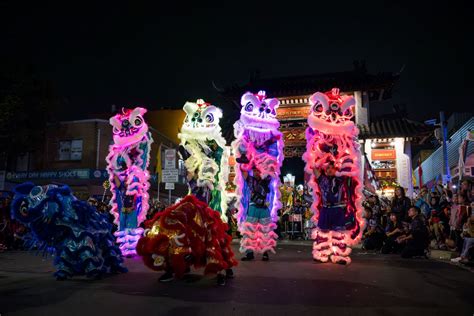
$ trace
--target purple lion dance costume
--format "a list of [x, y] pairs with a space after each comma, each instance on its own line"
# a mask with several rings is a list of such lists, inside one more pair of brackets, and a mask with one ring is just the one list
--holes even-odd
[[110, 123], [113, 127], [113, 134], [114, 144], [110, 146], [109, 153], [106, 159], [112, 195], [112, 207], [111, 212], [115, 218], [114, 223], [120, 227], [115, 234], [123, 255], [131, 256], [136, 254], [136, 245], [143, 232], [139, 225], [145, 220], [149, 205], [149, 196], [147, 192], [149, 188], [149, 174], [147, 170], [149, 163], [150, 147], [153, 140], [143, 117], [147, 110], [143, 108], [138, 107], [134, 109], [122, 109], [122, 112], [110, 118]]
[[238, 209], [237, 217], [239, 229], [242, 235], [240, 251], [246, 252], [249, 259], [253, 259], [253, 253], [263, 253], [268, 258], [268, 251], [275, 253], [277, 235], [274, 231], [278, 217], [277, 213], [281, 206], [279, 189], [280, 181], [280, 168], [284, 159], [283, 152], [283, 134], [278, 130], [280, 125], [276, 117], [276, 111], [280, 102], [275, 98], [267, 99], [264, 91], [259, 91], [258, 95], [248, 92], [241, 97], [241, 113], [240, 118], [234, 125], [234, 133], [236, 140], [231, 144], [236, 158], [236, 164], [235, 168], [236, 174], [235, 181], [238, 199], [237, 205]]

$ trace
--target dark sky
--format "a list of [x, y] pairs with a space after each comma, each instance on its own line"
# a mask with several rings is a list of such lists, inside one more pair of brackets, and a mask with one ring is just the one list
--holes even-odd
[[[164, 106], [179, 107], [186, 101], [203, 97], [212, 102], [217, 96], [210, 83], [213, 79], [222, 86], [232, 82], [245, 82], [251, 70], [260, 69], [263, 77], [307, 74], [351, 70], [355, 59], [365, 59], [369, 72], [390, 71], [397, 72], [405, 65], [392, 102], [406, 104], [412, 118], [423, 119], [436, 116], [439, 109], [465, 111], [472, 109], [473, 63], [472, 10], [453, 1], [441, 3], [413, 1], [401, 4], [396, 1], [383, 2], [353, 1], [346, 3], [314, 1], [286, 1], [280, 5], [271, 2], [266, 5], [236, 1], [223, 1], [207, 6], [202, 1], [190, 6], [179, 0], [174, 4], [147, 6], [131, 0], [128, 4], [78, 1], [49, 2], [37, 1], [33, 6], [27, 1], [2, 1], [0, 9], [1, 43], [0, 56], [3, 60], [34, 65], [40, 74], [54, 83], [67, 104], [64, 110], [72, 117], [108, 110], [111, 104], [122, 106], [143, 105], [153, 109]], [[383, 106], [389, 110], [390, 102]]]

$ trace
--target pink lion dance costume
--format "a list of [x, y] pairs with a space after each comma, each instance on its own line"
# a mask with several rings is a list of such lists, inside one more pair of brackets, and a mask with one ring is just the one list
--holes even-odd
[[145, 220], [149, 205], [149, 196], [147, 192], [149, 188], [149, 174], [147, 170], [149, 163], [150, 147], [153, 140], [143, 117], [147, 110], [143, 108], [138, 107], [132, 110], [122, 108], [122, 112], [110, 118], [110, 123], [113, 127], [113, 137], [114, 143], [110, 146], [108, 155], [106, 159], [112, 195], [112, 207], [111, 212], [115, 218], [114, 223], [120, 226], [115, 234], [123, 255], [132, 256], [136, 254], [136, 245], [143, 232], [139, 225]]
[[348, 264], [352, 261], [349, 256], [352, 250], [350, 246], [358, 242], [362, 236], [364, 222], [362, 218], [362, 188], [359, 144], [357, 140], [358, 130], [351, 118], [353, 117], [354, 97], [339, 95], [339, 89], [335, 88], [325, 93], [316, 92], [309, 99], [311, 109], [308, 119], [308, 127], [306, 131], [307, 149], [302, 159], [306, 162], [305, 172], [311, 174], [309, 184], [312, 189], [313, 201], [311, 208], [314, 215], [312, 219], [316, 226], [312, 231], [313, 247], [313, 259], [324, 263], [330, 260], [334, 263]]
[[277, 213], [281, 206], [279, 189], [280, 183], [280, 168], [284, 159], [283, 152], [283, 140], [282, 133], [278, 130], [280, 125], [276, 117], [276, 111], [280, 102], [275, 98], [267, 99], [264, 91], [259, 91], [258, 95], [248, 92], [241, 97], [241, 117], [234, 125], [234, 134], [236, 138], [232, 145], [236, 158], [236, 164], [235, 168], [236, 174], [235, 181], [238, 199], [237, 205], [238, 209], [237, 217], [239, 229], [242, 235], [240, 251], [250, 253], [256, 252], [266, 255], [268, 251], [275, 252], [277, 235], [274, 231], [278, 217]]

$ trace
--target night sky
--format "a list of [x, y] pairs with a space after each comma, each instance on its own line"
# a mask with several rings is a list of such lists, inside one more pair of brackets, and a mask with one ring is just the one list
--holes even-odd
[[169, 107], [181, 107], [185, 101], [202, 97], [212, 102], [217, 94], [211, 85], [212, 79], [221, 86], [235, 82], [244, 84], [252, 70], [260, 69], [262, 77], [308, 74], [352, 70], [354, 60], [364, 59], [370, 72], [403, 70], [392, 101], [380, 105], [378, 111], [389, 111], [393, 103], [406, 104], [412, 118], [425, 119], [436, 116], [440, 109], [452, 111], [469, 111], [472, 106], [473, 69], [472, 10], [451, 1], [438, 4], [413, 1], [401, 4], [396, 1], [384, 2], [351, 1], [347, 4], [337, 4], [333, 1], [308, 7], [305, 2], [285, 1], [285, 5], [274, 4], [260, 5], [238, 1], [224, 1], [206, 6], [202, 0], [190, 7], [181, 1], [171, 4], [156, 6], [139, 5], [137, 0], [128, 4], [69, 1], [56, 2], [38, 1], [33, 5], [26, 1], [2, 1], [0, 7], [1, 44], [0, 57], [5, 62], [33, 65], [41, 76], [53, 82], [64, 105], [64, 117], [71, 118], [85, 117], [94, 112], [108, 111], [113, 103], [119, 106], [143, 105], [150, 108]]

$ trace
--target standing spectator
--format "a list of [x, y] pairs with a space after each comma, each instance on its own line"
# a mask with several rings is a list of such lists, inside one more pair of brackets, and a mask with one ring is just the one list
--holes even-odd
[[[429, 198], [429, 195], [426, 194], [427, 191], [426, 188], [424, 188], [422, 189], [422, 190], [418, 195], [414, 205], [421, 209], [423, 215], [427, 218], [431, 217], [430, 216], [431, 210], [430, 206], [425, 198]], [[425, 191], [423, 191], [423, 190], [424, 189], [425, 189]]]
[[401, 221], [405, 221], [408, 219], [407, 216], [407, 212], [411, 206], [411, 202], [409, 198], [407, 197], [406, 196], [404, 188], [399, 186], [395, 190], [395, 195], [391, 203], [391, 212], [397, 213], [398, 216]]
[[425, 202], [429, 201], [430, 197], [431, 197], [428, 189], [426, 186], [423, 186], [420, 191], [420, 194], [419, 194], [421, 197]]
[[440, 201], [439, 197], [435, 196], [434, 196], [432, 197], [431, 198], [429, 204], [430, 209], [430, 213], [429, 217], [433, 215], [433, 211], [435, 211], [435, 213], [440, 211], [441, 207], [440, 206], [439, 199]]
[[425, 223], [425, 220], [421, 214], [421, 211], [418, 207], [414, 206], [408, 210], [408, 215], [411, 220], [407, 234], [398, 237], [397, 241], [400, 245], [404, 245], [401, 255], [404, 258], [411, 258], [415, 256], [421, 256], [425, 254], [425, 249], [427, 248], [429, 240], [428, 237], [428, 230]]
[[303, 238], [304, 236], [303, 218], [305, 213], [306, 209], [302, 202], [300, 198], [297, 198], [294, 200], [294, 204], [292, 208], [292, 214], [293, 216], [291, 224], [291, 229], [293, 233], [291, 234], [290, 238], [295, 239], [293, 238], [299, 237]]
[[400, 244], [395, 240], [404, 233], [403, 226], [402, 222], [398, 219], [398, 215], [392, 212], [390, 215], [390, 220], [386, 228], [385, 233], [386, 237], [381, 252], [384, 254], [394, 253], [398, 253], [401, 249]]
[[441, 196], [440, 203], [441, 208], [445, 207], [445, 206], [450, 204], [452, 201], [453, 196], [453, 192], [449, 189], [448, 188], [444, 188], [443, 192]]
[[471, 188], [471, 184], [469, 180], [466, 179], [462, 181], [461, 184], [459, 191], [459, 195], [463, 195], [466, 198], [467, 202], [471, 202], [473, 197], [472, 194], [472, 192], [473, 188]]

